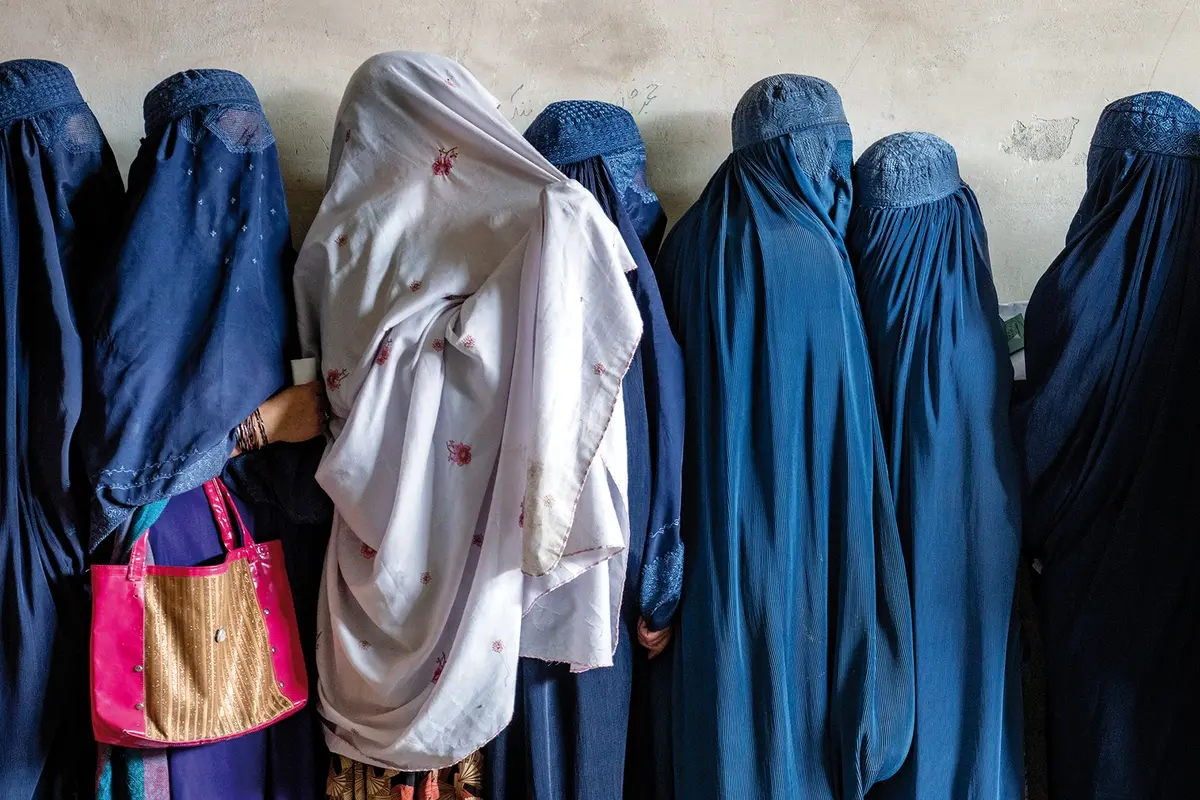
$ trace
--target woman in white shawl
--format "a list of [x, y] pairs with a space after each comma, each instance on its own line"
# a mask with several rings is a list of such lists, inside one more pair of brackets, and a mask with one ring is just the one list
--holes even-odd
[[511, 717], [518, 654], [569, 663], [579, 670], [612, 664], [628, 533], [625, 438], [619, 385], [641, 335], [640, 317], [623, 273], [635, 267], [617, 231], [587, 191], [561, 175], [499, 115], [497, 101], [462, 66], [441, 56], [399, 52], [372, 57], [352, 76], [337, 118], [326, 196], [300, 254], [294, 283], [305, 354], [319, 357], [333, 415], [330, 444], [317, 477], [337, 506], [319, 614], [320, 707], [333, 753], [388, 769], [420, 771], [445, 767], [469, 755], [501, 731]]

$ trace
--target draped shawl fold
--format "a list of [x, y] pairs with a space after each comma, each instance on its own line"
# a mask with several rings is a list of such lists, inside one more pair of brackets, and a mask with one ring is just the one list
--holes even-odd
[[656, 266], [666, 305], [685, 356], [687, 396], [683, 518], [687, 554], [676, 657], [675, 711], [676, 761], [676, 794], [682, 797], [858, 797], [899, 768], [908, 749], [913, 723], [912, 647], [908, 592], [877, 417], [867, 346], [843, 238], [851, 203], [851, 138], [839, 95], [829, 83], [807, 76], [781, 75], [761, 80], [744, 95], [733, 117], [734, 152], [718, 170], [699, 199], [669, 234]]
[[618, 231], [584, 188], [564, 178], [501, 117], [495, 99], [461, 65], [440, 56], [392, 52], [370, 58], [349, 81], [336, 124], [327, 195], [301, 252], [295, 281], [301, 337], [306, 354], [318, 356], [334, 414], [333, 439], [317, 475], [336, 507], [319, 618], [320, 701], [333, 751], [382, 766], [418, 771], [448, 765], [478, 749], [507, 724], [513, 705], [518, 653], [586, 668], [611, 664], [628, 540], [625, 431], [619, 386], [640, 338], [642, 323], [623, 273], [635, 267]]

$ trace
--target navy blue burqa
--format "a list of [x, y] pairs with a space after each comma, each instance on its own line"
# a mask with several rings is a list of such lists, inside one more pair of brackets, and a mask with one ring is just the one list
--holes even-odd
[[843, 238], [851, 205], [851, 136], [838, 93], [817, 78], [784, 74], [757, 83], [742, 98], [733, 117], [734, 151], [668, 237], [656, 266], [668, 311], [685, 356], [687, 395], [683, 520], [687, 553], [676, 656], [675, 705], [676, 795], [681, 798], [862, 798], [871, 786], [897, 772], [907, 753], [913, 726], [913, 665], [908, 590], [878, 422], [867, 345]]
[[122, 524], [135, 508], [193, 489], [220, 473], [232, 448], [232, 430], [285, 383], [285, 344], [294, 337], [290, 300], [292, 252], [287, 211], [274, 137], [251, 84], [238, 74], [219, 70], [195, 70], [175, 74], [150, 91], [144, 103], [146, 133], [129, 176], [129, 211], [121, 227], [118, 251], [97, 277], [87, 374], [85, 415], [89, 431], [83, 452], [95, 489], [91, 528], [93, 548]]
[[1035, 287], [1025, 318], [1028, 397], [1014, 409], [1014, 431], [1023, 454], [1025, 545], [1043, 564], [1037, 590], [1046, 658], [1050, 795], [1057, 798], [1134, 798], [1148, 800], [1196, 796], [1195, 764], [1200, 750], [1200, 539], [1195, 532], [1200, 515], [1200, 195], [1200, 111], [1172, 94], [1146, 93], [1116, 101], [1103, 112], [1090, 146], [1087, 190], [1067, 237], [1066, 248]]
[[113, 155], [66, 67], [52, 62], [28, 60], [0, 63], [0, 266], [3, 270], [3, 400], [3, 465], [0, 508], [0, 720], [5, 740], [0, 752], [0, 798], [16, 800], [38, 797], [69, 797], [86, 788], [93, 765], [87, 692], [86, 483], [75, 469], [72, 453], [82, 402], [82, 346], [74, 309], [89, 300], [90, 278], [106, 248], [123, 203], [123, 188]]
[[872, 360], [877, 399], [911, 594], [916, 684], [915, 734], [908, 758], [899, 774], [872, 790], [871, 800], [917, 800], [921, 798], [1020, 800], [1024, 795], [1020, 666], [1014, 600], [1021, 531], [1018, 464], [1009, 423], [1012, 370], [991, 273], [986, 232], [975, 194], [960, 178], [954, 148], [932, 134], [904, 133], [884, 138], [865, 151], [854, 168], [855, 206], [846, 243], [854, 266]]
[[684, 417], [683, 356], [670, 330], [648, 254], [655, 253], [666, 221], [660, 205], [645, 179], [645, 149], [632, 115], [620, 107], [588, 100], [552, 103], [530, 126], [525, 137], [559, 169], [591, 191], [620, 232], [638, 268], [627, 276], [643, 319], [643, 337], [622, 384], [628, 451], [630, 541], [620, 634], [612, 668], [572, 674], [567, 667], [521, 658], [514, 722], [487, 748], [488, 796], [494, 800], [607, 800], [614, 797], [664, 799], [671, 797], [669, 656], [650, 661], [636, 640], [639, 615], [653, 631], [669, 626], [679, 599], [684, 551], [679, 531]]
[[[312, 478], [322, 442], [291, 445], [275, 444], [227, 463], [233, 429], [284, 384], [290, 346], [295, 338], [291, 297], [292, 250], [286, 202], [274, 137], [252, 86], [242, 75], [220, 70], [191, 70], [166, 78], [147, 95], [144, 104], [146, 135], [130, 171], [128, 205], [113, 256], [96, 275], [87, 356], [84, 418], [90, 422], [79, 443], [94, 481], [91, 528], [93, 547], [122, 525], [137, 508], [172, 499], [150, 530], [152, 552], [160, 565], [191, 566], [217, 561], [224, 555], [199, 485], [225, 471], [229, 485], [248, 505], [249, 522], [258, 540], [281, 539], [313, 689], [307, 709], [266, 730], [230, 740], [168, 751], [173, 797], [302, 800], [319, 796], [326, 756], [316, 718], [315, 613], [321, 558], [328, 535], [328, 502]], [[137, 754], [113, 748], [112, 771], [117, 776]], [[124, 784], [115, 780], [107, 797], [123, 798]]]

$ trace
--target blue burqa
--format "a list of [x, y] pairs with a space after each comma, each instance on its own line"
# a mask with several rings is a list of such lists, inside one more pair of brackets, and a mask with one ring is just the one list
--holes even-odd
[[95, 488], [92, 512], [92, 547], [97, 546], [137, 508], [195, 488], [221, 472], [232, 448], [232, 430], [285, 383], [285, 344], [294, 337], [290, 300], [292, 252], [286, 204], [274, 138], [252, 86], [241, 75], [221, 70], [191, 70], [170, 77], [149, 92], [144, 104], [146, 133], [129, 175], [129, 210], [120, 228], [117, 252], [97, 277], [85, 387], [88, 436], [82, 451]]
[[653, 631], [670, 626], [678, 601], [682, 579], [683, 549], [679, 531], [684, 417], [683, 357], [670, 329], [650, 261], [665, 226], [665, 214], [647, 182], [645, 149], [632, 115], [622, 108], [601, 102], [573, 101], [551, 104], [530, 126], [525, 137], [559, 169], [591, 191], [620, 232], [638, 268], [627, 276], [643, 319], [643, 337], [622, 384], [628, 452], [630, 540], [620, 634], [612, 668], [572, 674], [567, 667], [521, 658], [514, 722], [489, 746], [485, 758], [491, 800], [568, 800], [671, 797], [669, 655], [650, 661], [636, 640], [639, 615]]
[[73, 459], [73, 443], [81, 410], [83, 353], [75, 309], [89, 300], [90, 278], [105, 250], [122, 207], [123, 189], [113, 155], [66, 66], [46, 61], [26, 60], [0, 63], [0, 265], [3, 270], [3, 379], [0, 383], [4, 418], [0, 526], [0, 726], [5, 734], [0, 756], [0, 798], [19, 800], [34, 797], [71, 797], [87, 787], [93, 750], [88, 716], [87, 671], [87, 603], [85, 567], [87, 489]]
[[[292, 250], [287, 208], [274, 137], [252, 86], [242, 75], [220, 70], [191, 70], [166, 78], [147, 95], [144, 105], [146, 135], [130, 171], [127, 213], [119, 224], [115, 253], [96, 274], [86, 370], [84, 418], [90, 423], [79, 441], [93, 480], [91, 543], [96, 546], [140, 508], [162, 510], [150, 531], [151, 551], [159, 564], [189, 567], [221, 560], [224, 552], [199, 485], [226, 470], [233, 428], [286, 383], [285, 370], [294, 333], [291, 293]], [[312, 685], [316, 676], [313, 651], [321, 558], [328, 535], [328, 501], [315, 485], [313, 446], [275, 444], [229, 463], [227, 482], [246, 504], [247, 520], [259, 540], [281, 539]], [[220, 743], [167, 750], [172, 798], [307, 800], [319, 796], [327, 759], [316, 720], [315, 688], [305, 710], [265, 730]], [[121, 799], [139, 787], [117, 779], [123, 772], [137, 776], [141, 752], [113, 748], [109, 782], [100, 776], [101, 797]], [[163, 751], [144, 751], [147, 757], [161, 758]]]
[[1020, 663], [1014, 603], [1020, 532], [1018, 465], [1009, 423], [1012, 370], [991, 273], [986, 232], [975, 194], [959, 177], [956, 153], [948, 143], [931, 134], [903, 133], [884, 138], [863, 152], [854, 169], [855, 203], [847, 243], [855, 271], [871, 355], [880, 418], [912, 602], [916, 690], [915, 730], [910, 755], [899, 773], [870, 792], [872, 800], [957, 799], [1020, 800], [1024, 792]]
[[700, 198], [669, 234], [656, 266], [668, 313], [685, 355], [687, 399], [682, 528], [687, 551], [676, 658], [674, 707], [676, 795], [681, 798], [862, 798], [871, 786], [897, 772], [907, 753], [913, 726], [913, 664], [908, 590], [878, 421], [867, 344], [843, 239], [851, 206], [851, 136], [836, 89], [817, 78], [783, 74], [760, 81], [744, 95], [733, 117], [734, 152], [718, 170]]
[[1174, 95], [1152, 92], [1118, 100], [1104, 110], [1090, 145], [1087, 189], [1062, 252], [1036, 286], [1025, 316], [1028, 397], [1014, 409], [1014, 430], [1023, 456], [1025, 545], [1042, 564], [1037, 590], [1046, 660], [1050, 796], [1058, 798], [1132, 798], [1154, 800], [1196, 796], [1195, 763], [1200, 750], [1200, 539], [1195, 532], [1200, 515], [1200, 160], [1200, 111]]

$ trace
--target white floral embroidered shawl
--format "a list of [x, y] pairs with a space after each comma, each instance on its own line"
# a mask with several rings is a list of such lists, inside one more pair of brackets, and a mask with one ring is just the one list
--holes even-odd
[[642, 333], [640, 317], [623, 273], [635, 267], [618, 233], [588, 192], [556, 171], [497, 111], [498, 102], [463, 67], [441, 56], [393, 52], [371, 58], [352, 76], [337, 118], [326, 197], [299, 256], [295, 284], [304, 355], [319, 356], [333, 411], [332, 439], [317, 476], [337, 507], [319, 613], [320, 705], [331, 750], [373, 764], [410, 771], [450, 765], [485, 744], [507, 724], [513, 708], [518, 653], [586, 668], [611, 665], [628, 539], [625, 436], [619, 385]]

